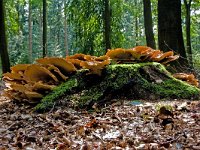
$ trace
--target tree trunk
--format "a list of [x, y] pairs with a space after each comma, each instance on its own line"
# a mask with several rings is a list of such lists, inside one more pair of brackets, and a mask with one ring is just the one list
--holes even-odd
[[7, 45], [6, 31], [5, 26], [5, 18], [4, 18], [5, 16], [4, 11], [5, 13], [4, 8], [4, 1], [2, 0], [0, 0], [0, 52], [1, 56], [2, 68], [2, 72], [5, 73], [10, 71], [10, 65], [8, 52]]
[[32, 0], [29, 0], [29, 13], [28, 17], [29, 21], [28, 23], [29, 29], [29, 63], [32, 63], [32, 10], [31, 6], [32, 8], [31, 1]]
[[64, 45], [66, 53], [66, 57], [67, 56], [69, 55], [68, 46], [68, 39], [67, 26], [67, 16], [65, 11], [64, 22]]
[[60, 19], [61, 15], [60, 17], [60, 12], [62, 11], [60, 5], [59, 1], [58, 3], [57, 1], [57, 22], [59, 23], [57, 27], [58, 27], [56, 30], [57, 34], [56, 32], [57, 36], [57, 41], [56, 50], [58, 45], [59, 48], [60, 46], [60, 30], [61, 28], [60, 23], [61, 25]]
[[[138, 12], [137, 11], [139, 10], [135, 9], [135, 16], [134, 14], [135, 20], [135, 46], [138, 46], [139, 44], [139, 35], [138, 37], [139, 31], [139, 25]], [[134, 3], [136, 8], [137, 6], [138, 8], [138, 2], [136, 1]]]
[[173, 50], [181, 56], [178, 60], [178, 62], [186, 67], [188, 64], [186, 53], [183, 40], [182, 28], [181, 21], [181, 0], [158, 0], [158, 37], [159, 49], [163, 50], [164, 51]]
[[[38, 40], [40, 40], [39, 44], [40, 42], [40, 47], [43, 49], [41, 46], [43, 45], [43, 25], [42, 21], [43, 23], [42, 19], [43, 21], [42, 11], [42, 7], [39, 7], [39, 27], [40, 35], [40, 39]], [[40, 56], [42, 51], [40, 53], [39, 51], [39, 56]]]
[[105, 31], [104, 29], [105, 41], [106, 51], [109, 49], [111, 49], [111, 15], [110, 4], [109, 0], [104, 0], [104, 10], [105, 8], [104, 13], [104, 25]]
[[20, 19], [20, 8], [19, 4], [20, 4], [19, 0], [17, 0], [17, 3], [15, 7], [16, 7], [17, 15], [16, 19], [17, 18], [16, 20], [18, 21], [18, 27], [19, 25], [18, 30], [18, 35], [20, 32], [22, 22], [21, 24]]
[[47, 5], [46, 0], [43, 0], [43, 56], [44, 58], [47, 54], [47, 20], [46, 13], [47, 15], [46, 9]]
[[68, 1], [65, 0], [64, 3], [64, 47], [66, 52], [66, 56], [70, 55], [69, 54], [68, 47], [68, 37], [67, 28], [68, 30], [67, 21], [67, 14], [66, 9], [67, 7], [66, 2]]
[[138, 29], [139, 27], [138, 23], [139, 24], [138, 22], [138, 18], [136, 14], [135, 23], [135, 46], [138, 46], [139, 44], [138, 30], [140, 29]]
[[191, 42], [190, 30], [191, 20], [190, 21], [191, 14], [191, 4], [192, 0], [189, 0], [188, 4], [187, 1], [188, 0], [184, 0], [184, 4], [186, 9], [186, 44], [188, 56], [188, 59], [190, 67], [194, 68], [193, 67], [192, 53]]
[[143, 5], [144, 9], [143, 7], [144, 15], [144, 22], [145, 30], [146, 40], [147, 46], [152, 47], [150, 48], [156, 49], [155, 39], [154, 36], [153, 29], [152, 16], [151, 5], [151, 1], [149, 0], [143, 0]]

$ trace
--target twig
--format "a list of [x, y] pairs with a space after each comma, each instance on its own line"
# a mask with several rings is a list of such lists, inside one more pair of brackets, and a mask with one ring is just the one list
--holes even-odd
[[172, 143], [177, 140], [182, 136], [184, 136], [184, 133], [183, 133], [179, 135], [175, 138], [171, 140], [164, 142], [163, 143], [159, 142], [159, 145], [164, 145]]
[[50, 113], [54, 110], [56, 102], [54, 102], [53, 106], [49, 112]]

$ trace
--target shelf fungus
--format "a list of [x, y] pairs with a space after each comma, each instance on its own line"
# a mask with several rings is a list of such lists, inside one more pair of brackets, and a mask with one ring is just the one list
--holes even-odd
[[18, 73], [22, 72], [22, 73], [26, 70], [29, 65], [30, 67], [30, 64], [18, 64], [10, 68], [12, 73]]
[[46, 68], [42, 66], [39, 64], [34, 64], [28, 67], [27, 68], [24, 73], [24, 79], [25, 77], [26, 81], [31, 82], [35, 82], [42, 81], [46, 82], [53, 81], [58, 82], [58, 81], [57, 77]]
[[172, 77], [174, 77], [183, 81], [185, 81], [190, 84], [198, 87], [199, 85], [199, 83], [198, 78], [197, 80], [193, 74], [181, 73], [176, 73], [172, 75], [174, 76]]
[[44, 58], [41, 58], [36, 60], [36, 62], [40, 63], [38, 64], [47, 65], [51, 65], [49, 64], [53, 65], [59, 69], [60, 71], [61, 72], [66, 75], [76, 71], [76, 69], [74, 65], [70, 62], [63, 58], [53, 57], [49, 57]]
[[31, 91], [25, 91], [24, 94], [25, 94], [27, 98], [32, 100], [33, 99], [40, 99], [44, 96], [43, 95], [37, 92]]
[[106, 68], [104, 67], [110, 64], [110, 60], [108, 59], [106, 60], [99, 62], [101, 61], [94, 61], [96, 60], [92, 61], [82, 61], [80, 65], [84, 68], [89, 70], [89, 74], [96, 74], [100, 76], [102, 71], [102, 69]]
[[118, 49], [113, 49], [108, 51], [106, 54], [106, 56], [110, 58], [112, 60], [118, 63], [123, 63], [131, 60], [135, 60], [135, 58], [134, 58], [132, 53], [134, 52], [132, 50], [128, 50], [120, 48], [116, 48]]
[[6, 72], [8, 73], [4, 73], [3, 76], [3, 80], [6, 80], [4, 81], [9, 80], [11, 81], [12, 80], [24, 80], [23, 76], [17, 73], [14, 73], [10, 72], [12, 73]]
[[[155, 50], [149, 47], [145, 46], [139, 46], [129, 49], [118, 48], [109, 50], [105, 55], [97, 57], [98, 56], [86, 55], [81, 53], [70, 56], [66, 56], [66, 58], [51, 57], [41, 58], [37, 59], [35, 64], [18, 64], [11, 67], [11, 72], [3, 73], [3, 79], [7, 88], [4, 90], [5, 95], [13, 99], [21, 101], [26, 99], [26, 101], [30, 100], [30, 102], [36, 102], [44, 96], [50, 92], [54, 90], [54, 88], [63, 82], [65, 82], [70, 79], [71, 76], [75, 74], [77, 70], [86, 69], [88, 70], [88, 74], [102, 75], [102, 70], [106, 68], [106, 66], [110, 65], [112, 61], [119, 63], [130, 63], [153, 62], [158, 62], [164, 64], [166, 64], [179, 58], [179, 55], [174, 55], [173, 51], [166, 52], [164, 53], [159, 50]], [[180, 79], [189, 83], [193, 85], [198, 86], [198, 80], [191, 74], [187, 74], [181, 73], [173, 75], [178, 79]]]
[[174, 55], [173, 51], [169, 51], [164, 53], [163, 52], [159, 50], [155, 50], [149, 47], [145, 46], [137, 46], [131, 49], [125, 49], [119, 48], [111, 50], [109, 50], [106, 54], [106, 56], [111, 57], [109, 58], [119, 63], [130, 63], [147, 62], [159, 62], [163, 64], [166, 64], [179, 58], [179, 55]]
[[68, 56], [66, 56], [66, 60], [72, 59], [76, 59], [81, 61], [85, 61], [87, 59], [83, 58], [85, 57], [85, 54], [79, 53], [74, 55]]
[[56, 66], [50, 64], [46, 66], [49, 71], [52, 71], [50, 72], [54, 74], [58, 74], [56, 75], [57, 77], [58, 78], [62, 78], [60, 79], [65, 81], [69, 78], [61, 72]]
[[25, 99], [34, 100], [29, 102], [33, 103], [35, 99], [40, 99], [44, 96], [42, 94], [35, 91], [31, 91], [34, 89], [35, 90], [32, 86], [28, 84], [23, 84], [25, 85], [21, 84], [11, 83], [10, 84], [6, 84], [7, 89], [4, 91], [4, 95], [10, 98], [20, 101], [24, 101]]
[[101, 75], [102, 69], [106, 67], [105, 66], [110, 64], [110, 60], [108, 56], [105, 55], [103, 56], [98, 57], [89, 55], [81, 54], [74, 54], [76, 55], [68, 56], [67, 55], [66, 60], [70, 62], [76, 66], [76, 68], [81, 69], [88, 69], [89, 71], [88, 75], [89, 74], [94, 74]]

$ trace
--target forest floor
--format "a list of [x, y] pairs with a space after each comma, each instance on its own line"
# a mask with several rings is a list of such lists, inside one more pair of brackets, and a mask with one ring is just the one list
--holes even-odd
[[0, 98], [0, 150], [15, 149], [38, 150], [42, 149], [46, 150], [50, 149], [65, 150], [77, 149], [86, 150], [97, 150], [136, 149], [140, 150], [157, 149], [176, 149], [180, 150], [185, 149], [192, 150], [190, 149], [199, 150], [200, 148], [200, 101], [182, 100], [175, 100], [171, 101], [167, 100], [160, 102], [149, 102], [146, 100], [114, 100], [112, 104], [106, 105], [102, 108], [95, 107], [94, 105], [93, 110], [78, 110], [73, 108], [70, 104], [63, 99], [59, 101], [59, 105], [54, 107], [48, 112], [41, 114], [33, 113], [33, 105], [13, 102], [2, 96]]

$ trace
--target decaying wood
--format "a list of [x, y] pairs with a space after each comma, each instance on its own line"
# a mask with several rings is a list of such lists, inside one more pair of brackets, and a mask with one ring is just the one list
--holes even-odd
[[[92, 74], [100, 76], [102, 75], [102, 71], [112, 62], [123, 64], [126, 63], [132, 64], [144, 62], [158, 62], [164, 64], [166, 64], [179, 58], [179, 55], [174, 55], [173, 51], [166, 52], [164, 53], [159, 50], [155, 50], [149, 47], [145, 46], [138, 46], [131, 49], [127, 49], [119, 48], [110, 50], [104, 55], [100, 57], [82, 54], [76, 54], [72, 56], [67, 56], [66, 59], [62, 58], [52, 57], [41, 58], [36, 60], [37, 64], [19, 64], [11, 67], [11, 72], [3, 73], [3, 80], [5, 81], [7, 89], [5, 90], [5, 94], [14, 99], [22, 100], [25, 99], [29, 99], [36, 102], [44, 96], [50, 91], [63, 82], [67, 81], [79, 70], [84, 69], [88, 70], [87, 76]], [[176, 74], [174, 77], [185, 81], [193, 85], [198, 86], [198, 82], [193, 75]], [[155, 76], [152, 72], [150, 76]]]

